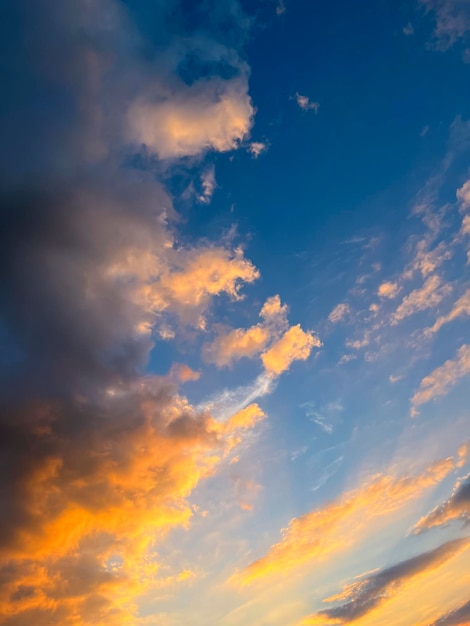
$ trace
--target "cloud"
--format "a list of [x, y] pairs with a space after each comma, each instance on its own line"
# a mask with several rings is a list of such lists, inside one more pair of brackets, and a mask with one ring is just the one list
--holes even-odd
[[262, 142], [251, 142], [248, 147], [249, 152], [251, 153], [254, 158], [257, 158], [268, 149], [268, 145], [266, 143]]
[[210, 203], [216, 186], [215, 173], [215, 169], [213, 165], [204, 170], [201, 176], [201, 180], [202, 192], [198, 198], [200, 202], [205, 203]]
[[470, 621], [470, 601], [469, 601], [455, 610], [450, 611], [441, 617], [431, 624], [431, 626], [467, 626]]
[[313, 348], [322, 346], [321, 342], [318, 337], [309, 331], [304, 331], [299, 324], [288, 329], [280, 339], [276, 342], [265, 352], [260, 356], [267, 373], [274, 376], [278, 376], [289, 368], [293, 361], [298, 360], [307, 360]]
[[447, 360], [443, 365], [437, 368], [429, 375], [424, 378], [421, 382], [418, 390], [411, 399], [412, 409], [416, 409], [416, 407], [426, 403], [440, 396], [446, 395], [455, 384], [462, 378], [470, 373], [470, 346], [466, 345], [462, 345], [458, 350], [456, 354], [456, 358]]
[[396, 324], [409, 316], [426, 309], [435, 307], [451, 292], [452, 288], [449, 284], [443, 284], [439, 276], [434, 274], [427, 278], [422, 287], [414, 290], [404, 298], [392, 316], [392, 323]]
[[302, 622], [305, 626], [309, 624], [345, 624], [353, 622], [370, 613], [384, 603], [392, 599], [407, 581], [437, 569], [454, 556], [464, 551], [468, 546], [468, 539], [461, 539], [448, 542], [434, 549], [401, 562], [388, 568], [361, 577], [356, 581], [346, 586], [341, 593], [326, 599], [324, 602], [344, 602], [337, 607], [321, 611]]
[[470, 475], [467, 475], [457, 483], [452, 494], [449, 499], [437, 507], [427, 515], [420, 519], [418, 523], [414, 526], [413, 532], [417, 534], [434, 527], [445, 526], [452, 522], [460, 522], [465, 525], [470, 524]]
[[467, 290], [454, 304], [449, 313], [443, 316], [439, 316], [433, 326], [424, 330], [424, 334], [428, 336], [437, 333], [444, 325], [464, 316], [470, 316], [470, 290]]
[[306, 111], [311, 110], [318, 114], [320, 106], [319, 102], [311, 101], [307, 96], [303, 96], [298, 93], [297, 92], [295, 97], [297, 104], [302, 110]]
[[203, 351], [203, 356], [206, 362], [215, 364], [219, 367], [230, 365], [235, 361], [244, 357], [252, 357], [262, 352], [268, 344], [277, 338], [288, 325], [287, 318], [288, 307], [281, 304], [281, 298], [277, 295], [268, 299], [263, 306], [259, 315], [264, 321], [247, 329], [239, 328], [219, 333], [213, 342], [205, 344]]
[[409, 21], [405, 27], [403, 27], [402, 31], [406, 36], [410, 36], [414, 34], [414, 28], [410, 21]]
[[350, 310], [349, 304], [340, 303], [332, 310], [328, 317], [328, 320], [333, 323], [336, 323], [341, 321], [349, 314]]
[[383, 282], [379, 287], [377, 292], [380, 297], [393, 299], [399, 292], [400, 288], [398, 284], [394, 282]]
[[314, 561], [320, 563], [349, 548], [382, 517], [389, 515], [415, 500], [426, 490], [438, 484], [455, 468], [453, 459], [443, 459], [432, 464], [421, 473], [415, 476], [405, 474], [401, 476], [378, 475], [354, 491], [346, 492], [338, 498], [311, 512], [290, 521], [288, 527], [283, 532], [280, 542], [272, 546], [266, 555], [251, 564], [233, 577], [233, 583], [244, 586], [274, 575], [283, 575], [296, 568]]
[[457, 191], [456, 195], [459, 202], [461, 211], [463, 212], [470, 208], [470, 180], [464, 183]]
[[[0, 248], [0, 312], [2, 341], [6, 340], [0, 363], [0, 453], [3, 468], [0, 477], [0, 622], [11, 625], [64, 626], [80, 623], [132, 625], [136, 622], [141, 595], [169, 585], [184, 585], [190, 577], [187, 571], [162, 572], [157, 546], [172, 528], [187, 527], [194, 512], [187, 498], [201, 481], [214, 474], [265, 415], [249, 397], [269, 390], [272, 380], [261, 380], [223, 415], [213, 416], [207, 407], [195, 408], [176, 386], [199, 376], [187, 366], [175, 365], [167, 376], [145, 374], [151, 350], [156, 368], [170, 368], [159, 352], [158, 337], [173, 338], [173, 326], [203, 328], [215, 298], [221, 295], [240, 301], [242, 284], [254, 282], [260, 273], [232, 241], [183, 243], [176, 231], [177, 217], [168, 194], [156, 179], [155, 154], [166, 159], [232, 149], [250, 132], [253, 109], [247, 89], [248, 67], [240, 60], [235, 25], [241, 14], [234, 2], [216, 7], [207, 26], [196, 33], [171, 17], [168, 2], [152, 4], [153, 43], [145, 40], [122, 2], [38, 1], [33, 4], [20, 1], [12, 14], [14, 32], [22, 32], [8, 61], [12, 88], [2, 123], [2, 154], [10, 156], [1, 173]], [[229, 46], [221, 44], [220, 19], [224, 30], [235, 29]], [[202, 182], [207, 198], [214, 181], [208, 173]]]
[[464, 39], [470, 29], [470, 11], [467, 3], [460, 0], [420, 0], [427, 10], [434, 13], [436, 23], [433, 35], [434, 39], [434, 46], [437, 50], [446, 51], [458, 41]]
[[141, 97], [132, 104], [128, 114], [129, 138], [153, 151], [162, 159], [194, 156], [210, 149], [223, 152], [235, 149], [248, 135], [252, 125], [254, 110], [248, 92], [247, 77], [228, 80], [215, 78], [188, 86], [182, 85], [177, 92], [163, 95], [158, 92]]

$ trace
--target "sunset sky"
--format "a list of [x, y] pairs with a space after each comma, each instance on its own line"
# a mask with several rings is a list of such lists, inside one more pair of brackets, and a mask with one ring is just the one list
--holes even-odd
[[4, 0], [0, 4], [2, 93], [0, 116], [0, 626], [469, 626], [470, 620], [470, 0]]

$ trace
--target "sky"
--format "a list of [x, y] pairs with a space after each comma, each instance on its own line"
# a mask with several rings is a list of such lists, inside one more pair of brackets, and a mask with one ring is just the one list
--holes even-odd
[[470, 0], [390, 0], [318, 3], [299, 0], [4, 0], [0, 7], [2, 97], [0, 107], [0, 626], [459, 626], [470, 625]]

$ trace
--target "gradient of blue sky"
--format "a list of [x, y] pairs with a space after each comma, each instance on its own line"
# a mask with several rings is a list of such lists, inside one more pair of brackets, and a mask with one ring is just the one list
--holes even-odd
[[470, 422], [470, 97], [470, 3], [465, 0], [357, 1], [319, 5], [305, 0], [186, 0], [24, 1], [6, 1], [2, 8], [2, 69], [7, 95], [0, 107], [2, 169], [0, 338], [2, 461], [0, 567], [0, 625], [293, 626], [340, 624], [413, 626], [469, 624]]

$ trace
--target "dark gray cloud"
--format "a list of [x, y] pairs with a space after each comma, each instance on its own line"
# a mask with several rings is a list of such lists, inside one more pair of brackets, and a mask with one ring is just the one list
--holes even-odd
[[[114, 587], [131, 584], [121, 568], [109, 565], [116, 558], [138, 559], [147, 548], [142, 538], [185, 521], [185, 498], [204, 471], [202, 450], [221, 451], [225, 442], [207, 413], [193, 410], [168, 379], [144, 374], [155, 340], [148, 328], [157, 323], [167, 304], [154, 302], [148, 286], [162, 268], [169, 268], [183, 254], [172, 229], [177, 220], [169, 197], [153, 173], [129, 166], [140, 149], [128, 134], [127, 113], [132, 100], [151, 86], [153, 97], [169, 100], [185, 94], [191, 83], [214, 76], [225, 87], [244, 68], [237, 47], [246, 35], [235, 36], [236, 27], [246, 29], [238, 2], [219, 3], [206, 26], [201, 16], [198, 29], [183, 21], [182, 3], [176, 0], [137, 3], [106, 0], [85, 3], [80, 0], [6, 0], [0, 4], [0, 69], [4, 96], [0, 104], [0, 386], [0, 625], [11, 626], [125, 623], [111, 599]], [[232, 48], [222, 45], [220, 36], [224, 19]]]
[[465, 526], [470, 523], [470, 474], [458, 482], [450, 498], [437, 507], [418, 522], [414, 529], [414, 533], [418, 534], [434, 527], [445, 526], [453, 522], [459, 522]]
[[318, 613], [318, 615], [333, 620], [339, 620], [343, 623], [349, 623], [368, 613], [394, 595], [399, 587], [407, 580], [423, 572], [438, 567], [460, 551], [469, 541], [461, 539], [448, 542], [435, 549], [404, 561], [359, 580], [346, 587], [343, 591], [343, 597], [348, 600], [339, 606]]

